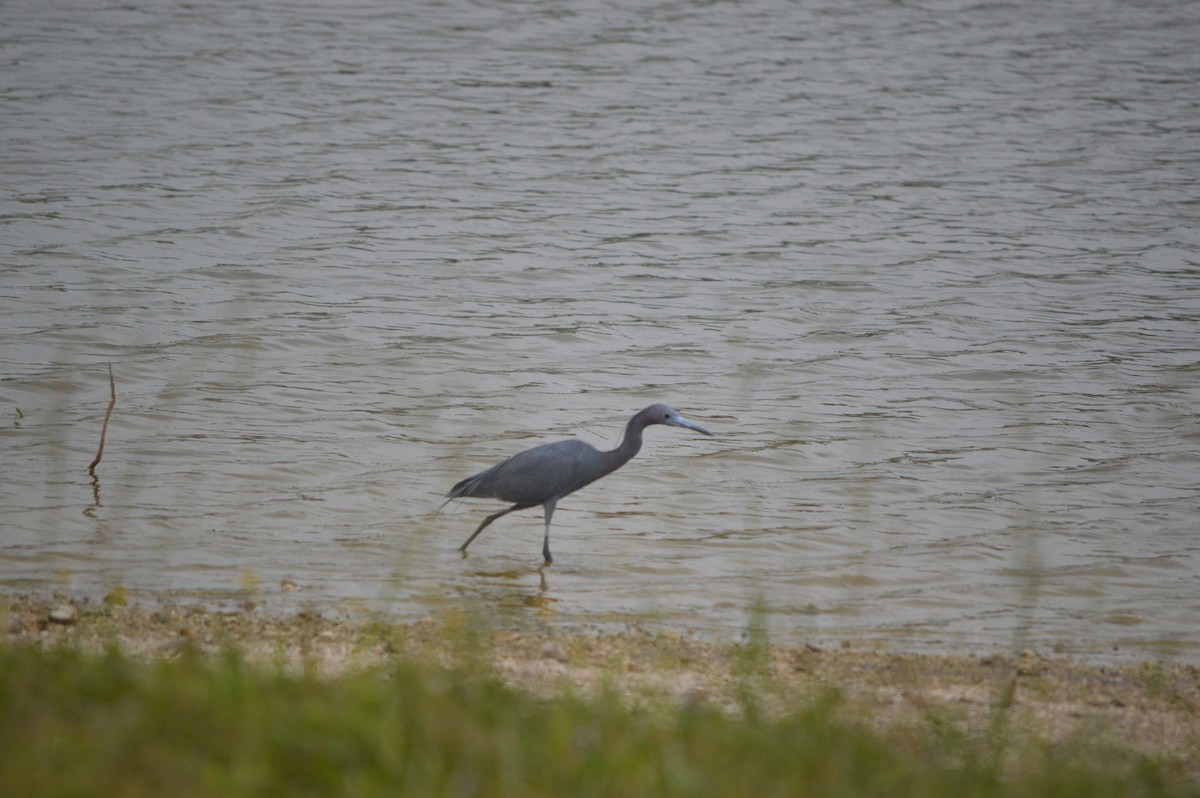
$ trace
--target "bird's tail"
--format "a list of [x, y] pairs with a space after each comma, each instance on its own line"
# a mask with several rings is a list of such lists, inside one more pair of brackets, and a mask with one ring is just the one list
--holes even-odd
[[443, 507], [454, 499], [475, 496], [490, 497], [489, 493], [481, 488], [498, 466], [486, 470], [465, 479], [454, 485], [446, 495], [447, 499], [439, 508]]
[[468, 497], [473, 494], [473, 489], [479, 482], [483, 474], [481, 473], [467, 478], [454, 485], [446, 495], [450, 499]]

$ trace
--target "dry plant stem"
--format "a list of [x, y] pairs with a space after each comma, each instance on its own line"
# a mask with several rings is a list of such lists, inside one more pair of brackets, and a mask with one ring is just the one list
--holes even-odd
[[95, 457], [88, 467], [88, 472], [94, 474], [95, 467], [100, 463], [103, 453], [108, 424], [116, 401], [115, 384], [113, 377], [111, 366], [111, 362], [109, 362], [108, 367], [110, 386], [110, 397], [103, 423], [98, 449]]

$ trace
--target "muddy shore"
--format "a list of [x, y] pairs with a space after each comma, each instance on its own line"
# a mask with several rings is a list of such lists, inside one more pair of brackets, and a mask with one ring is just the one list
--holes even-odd
[[136, 659], [172, 658], [187, 650], [220, 652], [233, 646], [249, 661], [266, 666], [303, 669], [328, 677], [386, 666], [391, 659], [405, 655], [448, 664], [475, 655], [506, 683], [541, 697], [612, 689], [634, 702], [703, 702], [736, 712], [748, 684], [767, 711], [782, 712], [832, 688], [840, 692], [850, 710], [885, 728], [948, 723], [966, 734], [982, 734], [1002, 711], [1009, 726], [1053, 745], [1086, 738], [1129, 751], [1181, 760], [1189, 772], [1200, 778], [1200, 668], [1190, 664], [1150, 661], [1106, 665], [1082, 664], [1068, 657], [1031, 651], [962, 656], [909, 654], [851, 645], [837, 647], [715, 644], [687, 636], [633, 631], [617, 635], [549, 629], [480, 630], [467, 619], [450, 615], [401, 625], [374, 618], [330, 618], [311, 612], [274, 616], [250, 608], [232, 613], [166, 602], [150, 606], [79, 602], [66, 597], [7, 596], [0, 598], [0, 627], [5, 645], [51, 645], [66, 643], [97, 652], [113, 645]]

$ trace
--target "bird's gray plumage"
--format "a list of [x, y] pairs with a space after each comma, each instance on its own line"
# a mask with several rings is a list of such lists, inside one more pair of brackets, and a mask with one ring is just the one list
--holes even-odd
[[484, 471], [460, 481], [449, 492], [447, 501], [457, 498], [493, 498], [514, 503], [510, 507], [487, 517], [460, 548], [465, 553], [468, 546], [489, 524], [507, 513], [541, 504], [544, 510], [545, 528], [543, 555], [547, 563], [552, 562], [548, 541], [550, 522], [558, 500], [617, 469], [638, 453], [642, 444], [642, 431], [648, 425], [663, 424], [691, 429], [711, 436], [707, 430], [681, 417], [670, 407], [656, 403], [630, 418], [620, 445], [611, 451], [601, 451], [587, 443], [576, 440], [561, 441], [538, 446], [520, 453]]

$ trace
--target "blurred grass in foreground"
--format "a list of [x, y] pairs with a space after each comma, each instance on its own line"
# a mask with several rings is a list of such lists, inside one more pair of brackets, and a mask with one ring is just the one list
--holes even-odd
[[1014, 741], [988, 742], [939, 729], [872, 731], [829, 692], [788, 715], [750, 712], [735, 718], [703, 704], [667, 704], [638, 708], [610, 693], [537, 699], [463, 666], [433, 667], [398, 655], [389, 667], [329, 679], [249, 663], [232, 647], [212, 656], [186, 650], [173, 660], [138, 661], [116, 651], [91, 655], [72, 647], [0, 646], [0, 795], [239, 796], [243, 795], [662, 796], [802, 795], [831, 796], [1143, 796], [1200, 794], [1183, 773], [1139, 756], [1105, 757], [1085, 748]]

